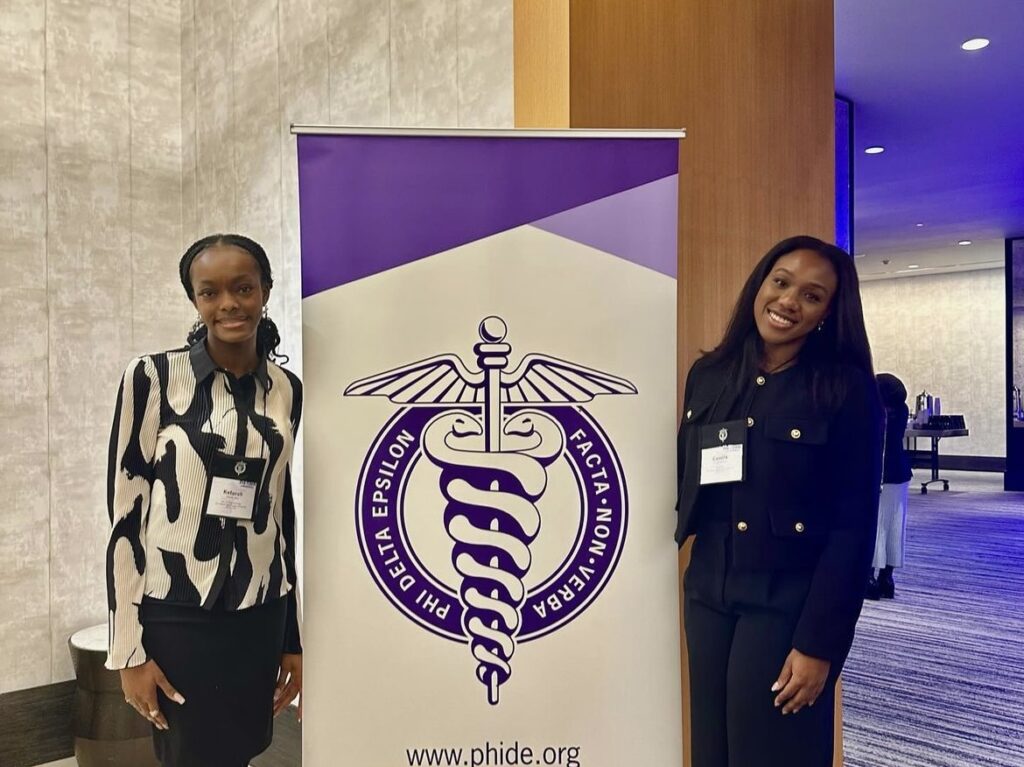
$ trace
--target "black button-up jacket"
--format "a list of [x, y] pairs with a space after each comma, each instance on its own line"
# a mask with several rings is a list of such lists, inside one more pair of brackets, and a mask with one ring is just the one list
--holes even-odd
[[[731, 561], [734, 568], [765, 571], [812, 570], [811, 587], [794, 636], [794, 647], [805, 654], [842, 664], [850, 647], [862, 605], [874, 547], [881, 476], [883, 416], [875, 382], [869, 374], [851, 367], [844, 373], [848, 391], [840, 404], [830, 409], [813, 405], [809, 369], [800, 365], [773, 376], [760, 376], [750, 383], [749, 412], [740, 413], [749, 425], [746, 452], [746, 480], [736, 486], [732, 495]], [[688, 374], [678, 445], [679, 502], [676, 541], [680, 544], [697, 531], [701, 511], [699, 427], [720, 415], [721, 392], [737, 388], [724, 371], [699, 360]]]

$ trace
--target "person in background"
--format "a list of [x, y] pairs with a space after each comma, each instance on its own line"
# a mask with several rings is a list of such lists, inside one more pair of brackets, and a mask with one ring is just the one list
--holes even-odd
[[138, 357], [128, 365], [118, 392], [109, 451], [108, 498], [111, 529], [107, 552], [109, 628], [108, 668], [119, 670], [125, 700], [153, 726], [155, 754], [164, 767], [242, 767], [271, 744], [274, 717], [302, 692], [302, 656], [297, 615], [295, 515], [289, 468], [302, 405], [302, 385], [297, 377], [278, 365], [279, 332], [265, 311], [273, 281], [265, 249], [247, 237], [228, 234], [205, 237], [188, 248], [178, 265], [181, 283], [199, 316], [184, 348]]
[[693, 365], [687, 378], [678, 446], [679, 496], [676, 542], [696, 536], [684, 582], [685, 633], [688, 645], [693, 767], [828, 767], [833, 763], [834, 687], [851, 646], [862, 605], [874, 547], [882, 459], [883, 419], [853, 259], [839, 247], [802, 235], [779, 242], [759, 262], [743, 286], [722, 341]]
[[907, 391], [902, 381], [893, 374], [883, 373], [877, 376], [878, 389], [885, 409], [886, 419], [882, 488], [879, 502], [878, 519], [873, 567], [877, 574], [870, 577], [866, 595], [868, 599], [894, 598], [895, 590], [893, 575], [894, 568], [904, 566], [905, 537], [909, 482], [912, 476], [910, 460], [904, 447], [904, 435], [908, 420]]

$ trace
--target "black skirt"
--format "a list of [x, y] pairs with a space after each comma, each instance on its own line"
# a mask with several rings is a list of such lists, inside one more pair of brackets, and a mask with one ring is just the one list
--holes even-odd
[[144, 599], [141, 611], [143, 644], [149, 657], [158, 664], [173, 687], [185, 698], [185, 705], [178, 705], [158, 690], [159, 705], [170, 727], [165, 731], [154, 728], [154, 749], [163, 767], [241, 767], [271, 744], [273, 729], [273, 694], [280, 665], [285, 628], [286, 598], [241, 611], [229, 612], [219, 603], [210, 611], [197, 607], [177, 606]]

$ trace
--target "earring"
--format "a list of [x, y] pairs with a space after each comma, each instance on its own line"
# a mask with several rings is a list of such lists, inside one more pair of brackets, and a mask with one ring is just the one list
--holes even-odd
[[197, 318], [191, 327], [187, 335], [187, 341], [189, 345], [197, 342], [203, 335], [202, 331], [205, 329], [201, 316], [197, 314]]
[[822, 331], [824, 324], [824, 320], [822, 320], [818, 323], [817, 327], [817, 331]]
[[262, 310], [262, 318], [267, 320], [268, 316], [268, 309], [266, 304], [264, 304]]

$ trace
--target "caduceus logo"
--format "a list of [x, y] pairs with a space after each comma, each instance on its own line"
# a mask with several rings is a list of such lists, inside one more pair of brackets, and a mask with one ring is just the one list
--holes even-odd
[[[546, 635], [575, 619], [593, 602], [613, 573], [624, 543], [627, 524], [627, 491], [621, 467], [605, 432], [582, 406], [598, 395], [637, 393], [628, 380], [542, 354], [527, 354], [515, 370], [508, 370], [511, 351], [504, 320], [491, 316], [479, 323], [480, 342], [474, 346], [478, 370], [471, 370], [455, 355], [443, 354], [357, 381], [345, 389], [345, 396], [381, 396], [402, 407], [377, 435], [363, 465], [356, 498], [356, 522], [363, 556], [378, 586], [396, 607], [421, 626], [453, 641], [468, 643], [489, 703], [496, 706], [500, 689], [512, 676], [511, 660], [517, 645]], [[435, 539], [424, 541], [434, 529], [444, 531]], [[421, 477], [436, 479], [428, 487]]]

